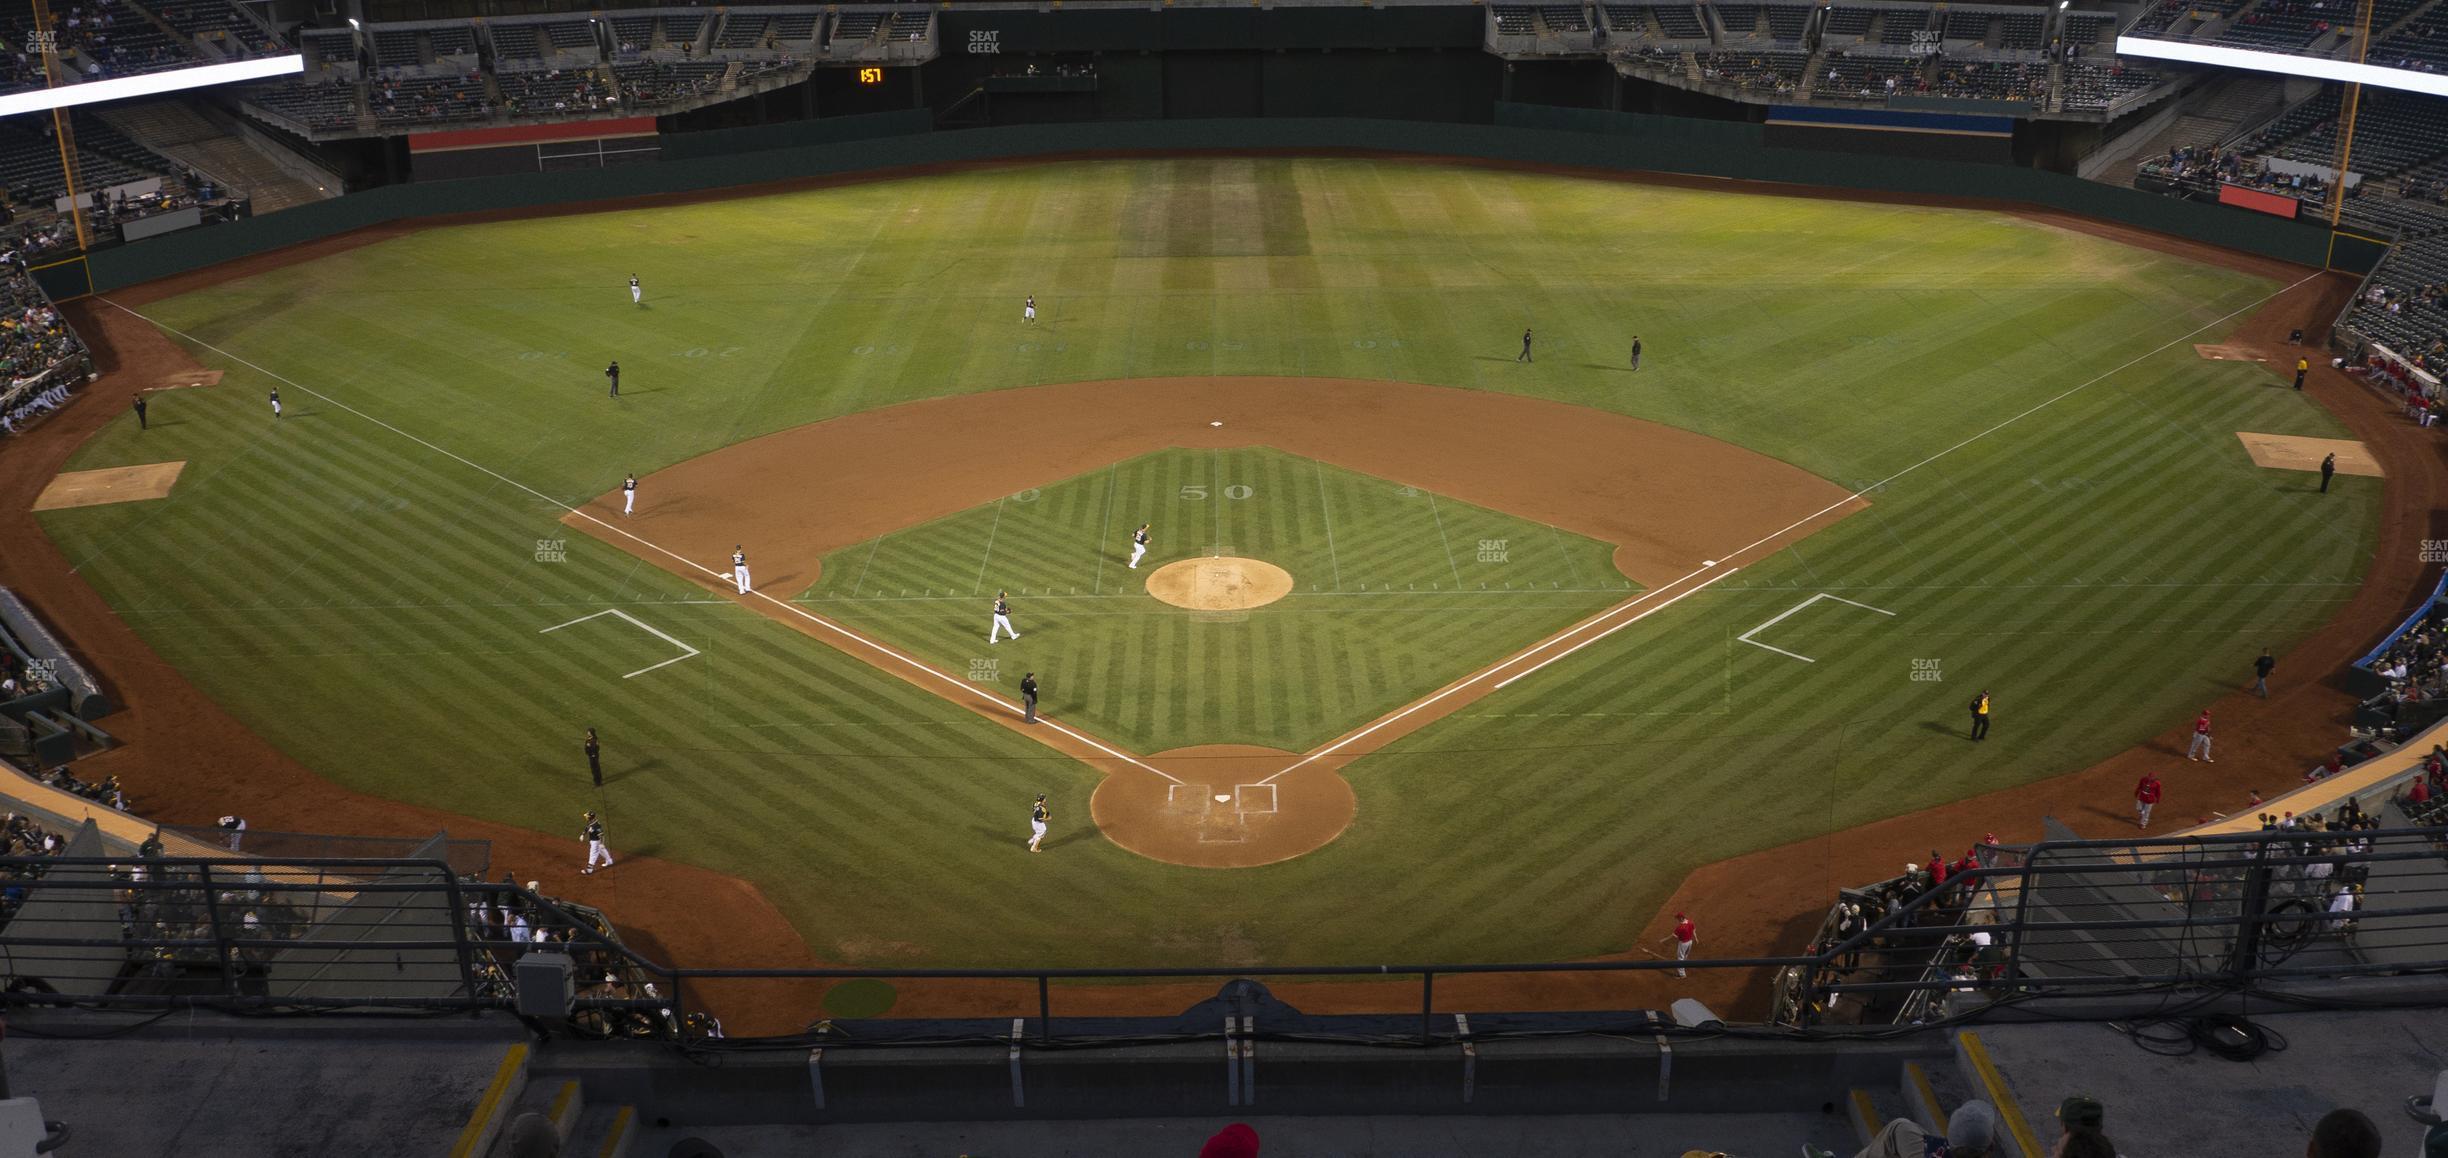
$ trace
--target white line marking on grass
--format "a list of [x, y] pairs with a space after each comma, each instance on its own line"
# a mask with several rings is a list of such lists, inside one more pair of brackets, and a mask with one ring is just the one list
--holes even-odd
[[862, 568], [854, 583], [853, 589], [849, 597], [855, 599], [858, 591], [863, 585], [865, 576], [871, 568], [874, 557], [880, 550], [881, 543], [890, 535], [879, 535], [871, 546], [870, 553], [862, 564]]
[[1111, 518], [1118, 466], [1117, 462], [1109, 465], [1109, 485], [1106, 497], [1103, 524], [1095, 550], [1097, 560], [1092, 595], [1100, 595], [1102, 567], [1106, 559], [1106, 551], [1111, 542], [1110, 537]]
[[[729, 579], [728, 573], [686, 557], [467, 458], [231, 352], [159, 322], [104, 297], [101, 302], [281, 382], [483, 474], [561, 507], [564, 511], [720, 582]], [[817, 626], [965, 693], [991, 702], [1015, 716], [1022, 714], [1018, 705], [967, 680], [956, 678], [897, 650], [877, 642], [762, 590], [750, 594]], [[1178, 784], [1179, 779], [1128, 753], [1041, 715], [1037, 724], [1114, 758]]]
[[[1651, 615], [1717, 583], [1738, 572], [1741, 567], [1726, 569], [1655, 606], [1647, 608], [1538, 663], [1496, 684], [1495, 689], [1500, 690], [1538, 671]], [[1697, 570], [1653, 592], [1643, 594], [1643, 600], [1701, 572]], [[1617, 610], [1632, 606], [1637, 600], [1621, 606]], [[1505, 662], [1516, 662], [1520, 657]]]
[[621, 678], [629, 679], [701, 654], [699, 650], [617, 608], [611, 608], [539, 630], [540, 635], [609, 615], [617, 617], [683, 650], [686, 654], [672, 658], [626, 674]]
[[[1257, 782], [1264, 785], [1346, 747], [1414, 713], [1472, 687], [1501, 670], [1630, 609], [1701, 573], [1697, 570], [1600, 613], [1434, 693], [1306, 755], [1284, 769]], [[1733, 574], [1740, 568], [1731, 568], [1632, 617], [1496, 686], [1498, 690], [1562, 657], [1666, 607]]]
[[1321, 512], [1329, 545], [1330, 555], [1337, 593], [1342, 592], [1343, 584], [1339, 562], [1339, 555], [1336, 550], [1331, 515], [1331, 507], [1322, 465], [1318, 460], [1312, 459], [1320, 494]]
[[1824, 599], [1845, 604], [1891, 617], [1897, 613], [1820, 591], [1784, 612], [1736, 637], [1738, 641], [1796, 659], [1806, 663], [1816, 663], [1815, 659], [1757, 641], [1754, 636]]
[[1433, 519], [1438, 529], [1441, 546], [1448, 559], [1449, 567], [1458, 586], [1462, 583], [1457, 564], [1454, 558], [1449, 539], [1444, 529], [1433, 492], [1422, 490], [1428, 499]]
[[995, 512], [981, 565], [979, 577], [973, 588], [973, 596], [981, 594], [983, 582], [990, 568], [992, 547], [999, 529], [1000, 516], [1003, 512], [1006, 500], [999, 497], [995, 506]]

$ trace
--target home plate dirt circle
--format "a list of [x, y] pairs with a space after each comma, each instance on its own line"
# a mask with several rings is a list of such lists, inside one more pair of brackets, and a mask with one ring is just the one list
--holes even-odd
[[1162, 602], [1192, 610], [1213, 611], [1246, 610], [1277, 601], [1292, 591], [1294, 581], [1287, 571], [1264, 561], [1239, 557], [1222, 556], [1178, 561], [1158, 568], [1146, 580], [1147, 591]]
[[1107, 839], [1132, 852], [1160, 861], [1197, 867], [1240, 868], [1270, 864], [1307, 854], [1336, 839], [1353, 822], [1357, 802], [1351, 787], [1325, 760], [1303, 762], [1301, 755], [1272, 748], [1243, 745], [1205, 745], [1157, 753], [1146, 760], [1165, 775], [1150, 774], [1143, 769], [1118, 769], [1101, 781], [1090, 799], [1091, 817]]

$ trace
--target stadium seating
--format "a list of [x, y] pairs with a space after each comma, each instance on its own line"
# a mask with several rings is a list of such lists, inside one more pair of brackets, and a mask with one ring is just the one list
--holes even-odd
[[1931, 84], [1932, 91], [1941, 95], [1963, 99], [2036, 102], [2047, 94], [2047, 67], [2039, 60], [2017, 61], [1949, 60], [1940, 62], [1938, 74]]
[[2331, 25], [2324, 10], [2316, 8], [2311, 0], [2261, 0], [2258, 4], [2243, 14], [2216, 38], [2217, 43], [2281, 51], [2292, 51], [2304, 48], [2317, 37], [2330, 31]]
[[715, 50], [756, 48], [762, 46], [769, 27], [769, 17], [751, 12], [733, 12], [725, 15], [713, 46]]
[[426, 29], [432, 57], [441, 58], [456, 56], [475, 56], [478, 51], [475, 31], [472, 25], [459, 25]]
[[2085, 12], [2067, 12], [2062, 17], [2058, 37], [2063, 43], [2087, 48], [2113, 45], [2117, 24], [2113, 14]]
[[633, 108], [650, 108], [670, 105], [714, 92], [730, 65], [720, 61], [622, 63], [614, 68], [624, 105]]
[[774, 39], [780, 47], [796, 49], [811, 48], [821, 22], [821, 14], [813, 12], [786, 12], [777, 14], [774, 18], [772, 31]]
[[1530, 36], [1536, 33], [1535, 10], [1525, 6], [1494, 6], [1491, 10], [1495, 20], [1498, 35], [1510, 36]]
[[613, 94], [595, 70], [544, 68], [521, 71], [497, 72], [494, 79], [501, 95], [503, 110], [514, 116], [563, 115], [607, 108], [613, 104]]
[[1761, 6], [1754, 4], [1713, 4], [1708, 7], [1714, 12], [1723, 41], [1762, 39]]
[[387, 69], [415, 67], [424, 63], [414, 30], [377, 27], [369, 32], [375, 51], [375, 61], [379, 68]]
[[1854, 6], [1831, 6], [1822, 33], [1822, 43], [1832, 48], [1847, 46], [1865, 41], [1869, 39], [1878, 10]]
[[[837, 14], [832, 41], [835, 43], [872, 41], [883, 23], [883, 14], [875, 11], [850, 11]], [[1529, 34], [1529, 9], [1511, 9], [1518, 13], [1523, 23], [1523, 34]], [[1505, 9], [1498, 9], [1500, 23]]]
[[657, 48], [657, 22], [653, 16], [612, 16], [609, 21], [617, 50], [626, 53], [650, 51]]
[[[1590, 30], [1584, 9], [1576, 5], [1543, 5], [1538, 8], [1539, 21], [1549, 32], [1583, 32]], [[904, 14], [896, 14], [896, 25]]]
[[[57, 142], [48, 118], [18, 118], [0, 121], [0, 179], [15, 202], [46, 208], [66, 191]], [[79, 188], [98, 189], [168, 173], [172, 165], [126, 138], [101, 120], [79, 115], [71, 124], [78, 143]]]
[[1764, 12], [1770, 26], [1772, 38], [1777, 41], [1798, 43], [1804, 40], [1807, 34], [1809, 20], [1815, 8], [1809, 5], [1771, 4], [1764, 7]]
[[2128, 97], [2161, 86], [2166, 78], [2147, 69], [2118, 62], [2077, 61], [2067, 66], [2063, 73], [2063, 106], [2068, 109], [2105, 109]]
[[2001, 18], [1998, 49], [2038, 51], [2045, 47], [2045, 16], [2034, 12], [2009, 13]]
[[496, 61], [541, 61], [545, 54], [545, 43], [541, 32], [535, 25], [517, 25], [493, 24], [489, 32]]
[[1924, 9], [1885, 8], [1880, 25], [1879, 43], [1894, 46], [1913, 45], [1918, 35], [1928, 30], [1931, 11]]
[[2347, 315], [2346, 324], [2437, 375], [2448, 374], [2448, 235], [2438, 235], [2397, 245], [2370, 278], [2368, 290]]
[[1920, 71], [1924, 61], [1918, 57], [1860, 55], [1839, 52], [1826, 58], [1824, 73], [1813, 86], [1814, 96], [1843, 99], [1882, 100], [1889, 96], [1917, 91], [1921, 86]]
[[340, 66], [353, 66], [357, 59], [354, 33], [348, 29], [304, 30], [296, 35], [306, 59], [306, 68], [310, 74], [328, 68]]
[[2374, 44], [2368, 58], [2371, 63], [2430, 72], [2448, 71], [2448, 20], [2435, 12], [2430, 18], [2417, 21]]
[[1804, 52], [1752, 50], [1748, 51], [1703, 53], [1698, 56], [1704, 79], [1731, 84], [1743, 90], [1773, 94], [1789, 94], [1797, 90], [1809, 60], [1809, 54]]
[[469, 74], [411, 77], [398, 76], [386, 77], [369, 87], [368, 104], [379, 125], [441, 124], [479, 120], [491, 115], [490, 99], [483, 75]]
[[892, 13], [889, 29], [889, 39], [893, 41], [912, 43], [924, 41], [932, 24], [932, 14], [924, 11], [902, 10]]
[[244, 90], [243, 99], [248, 103], [305, 126], [314, 132], [345, 132], [358, 127], [357, 88], [353, 82], [342, 80], [311, 80], [288, 83], [260, 85]]
[[227, 0], [154, 0], [150, 7], [161, 20], [183, 34], [210, 38], [227, 37], [241, 39], [251, 46], [259, 47], [266, 38], [265, 30], [254, 20], [239, 10]]

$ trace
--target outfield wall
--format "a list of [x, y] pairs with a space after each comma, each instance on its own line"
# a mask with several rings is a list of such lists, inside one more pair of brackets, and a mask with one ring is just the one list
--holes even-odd
[[1357, 119], [1204, 119], [1033, 125], [929, 132], [917, 111], [709, 133], [702, 142], [677, 133], [666, 140], [667, 160], [606, 169], [524, 174], [386, 186], [207, 229], [188, 231], [93, 253], [88, 266], [93, 291], [104, 292], [267, 251], [386, 223], [432, 216], [548, 208], [630, 197], [699, 193], [755, 184], [941, 164], [1048, 157], [1089, 152], [1177, 152], [1189, 150], [1379, 151], [1632, 172], [1646, 171], [1800, 184], [1877, 194], [1984, 199], [2049, 207], [2317, 268], [2329, 261], [2332, 240], [2326, 227], [2176, 200], [2060, 175], [2007, 166], [1776, 148], [1763, 145], [1761, 125], [1509, 104], [1499, 106], [1494, 126]]

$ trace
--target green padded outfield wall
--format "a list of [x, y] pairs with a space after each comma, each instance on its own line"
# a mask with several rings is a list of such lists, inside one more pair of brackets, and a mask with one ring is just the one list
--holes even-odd
[[646, 195], [701, 192], [795, 179], [958, 162], [1104, 152], [1208, 150], [1379, 151], [1521, 163], [1712, 176], [1923, 196], [1973, 198], [2050, 207], [2319, 268], [2331, 255], [2327, 228], [2021, 168], [1765, 147], [1757, 125], [1500, 103], [1493, 126], [1362, 119], [1228, 118], [1058, 124], [929, 131], [923, 110], [694, 135], [666, 135], [664, 161], [608, 169], [514, 175], [386, 186], [234, 223], [190, 230], [90, 255], [91, 282], [98, 293], [376, 225], [413, 218], [559, 206]]

